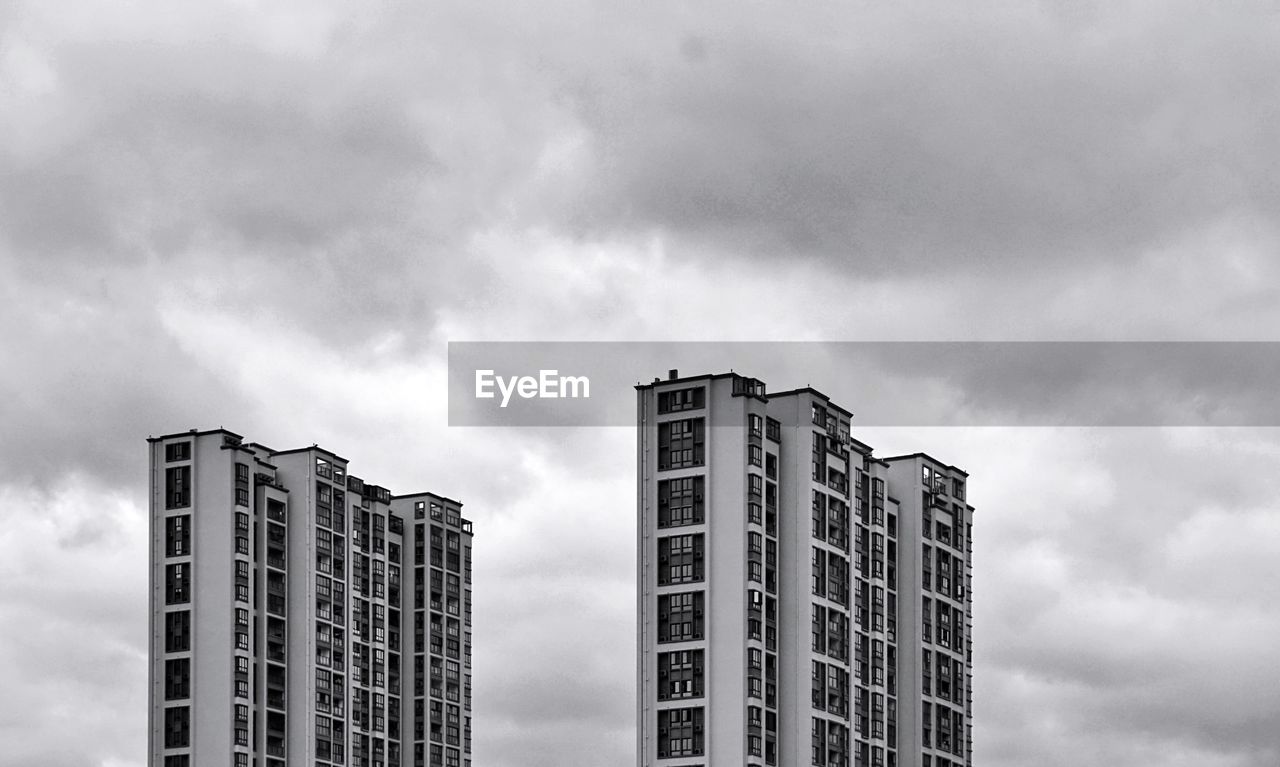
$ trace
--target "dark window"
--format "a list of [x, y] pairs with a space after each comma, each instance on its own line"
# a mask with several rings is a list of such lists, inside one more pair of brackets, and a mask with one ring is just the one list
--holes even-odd
[[826, 710], [826, 682], [827, 676], [825, 663], [815, 661], [812, 662], [811, 685], [811, 705], [815, 708], [821, 710]]
[[190, 660], [186, 658], [165, 660], [165, 700], [173, 700], [190, 698]]
[[170, 755], [164, 757], [164, 767], [189, 767], [189, 755]]
[[186, 555], [190, 553], [190, 515], [181, 515], [166, 519], [166, 556], [173, 557]]
[[165, 620], [165, 652], [182, 652], [190, 649], [190, 612], [186, 610], [166, 613]]
[[700, 707], [688, 708], [665, 709], [658, 712], [658, 758], [702, 755], [704, 748], [704, 709]]
[[236, 475], [235, 484], [235, 503], [240, 506], [249, 507], [249, 468], [247, 464], [237, 463], [235, 466]]
[[704, 462], [704, 446], [705, 418], [690, 418], [664, 422], [659, 425], [659, 470], [663, 470], [701, 466]]
[[732, 390], [734, 396], [746, 396], [765, 397], [766, 388], [764, 383], [756, 379], [734, 375]]
[[825, 767], [827, 754], [826, 739], [826, 720], [814, 716], [812, 720], [811, 743], [811, 763], [820, 767]]
[[694, 591], [660, 595], [658, 599], [658, 642], [669, 642], [702, 639], [704, 622], [703, 613], [704, 595], [702, 591]]
[[827, 552], [823, 549], [813, 546], [812, 557], [812, 594], [819, 596], [826, 596], [827, 592]]
[[681, 389], [665, 391], [658, 394], [658, 414], [700, 409], [705, 406], [705, 387], [692, 387]]
[[179, 466], [166, 469], [166, 509], [184, 508], [190, 506], [190, 466]]
[[766, 438], [772, 441], [780, 443], [780, 422], [772, 418], [766, 418]]
[[658, 526], [662, 528], [701, 524], [704, 520], [704, 476], [694, 476], [668, 480], [660, 480], [658, 484]]
[[180, 748], [189, 746], [189, 708], [184, 706], [165, 709], [164, 744], [164, 748]]
[[167, 462], [184, 461], [190, 459], [190, 453], [191, 443], [187, 441], [182, 442], [170, 443], [166, 445], [165, 459]]
[[660, 653], [658, 657], [658, 700], [669, 700], [689, 698], [698, 698], [703, 696], [703, 661], [704, 651], [700, 649]]
[[704, 577], [703, 566], [704, 552], [703, 533], [663, 537], [658, 540], [658, 561], [659, 565], [658, 582], [662, 585], [696, 582], [702, 581]]
[[832, 552], [828, 558], [829, 569], [828, 576], [828, 598], [842, 605], [848, 606], [849, 578], [849, 569], [847, 561], [842, 557]]
[[189, 602], [191, 593], [190, 580], [190, 565], [186, 563], [166, 565], [166, 604], [176, 604]]

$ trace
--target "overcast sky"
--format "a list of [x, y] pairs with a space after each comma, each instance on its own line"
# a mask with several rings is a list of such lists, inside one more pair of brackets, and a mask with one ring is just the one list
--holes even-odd
[[[0, 767], [139, 767], [146, 762], [146, 436], [220, 425], [278, 448], [318, 443], [351, 458], [354, 473], [402, 492], [427, 489], [462, 499], [475, 527], [475, 750], [477, 767], [599, 767], [633, 760], [634, 436], [626, 428], [555, 430], [446, 427], [446, 342], [456, 340], [1278, 340], [1280, 217], [1280, 12], [1274, 2], [1037, 2], [586, 3], [367, 2], [116, 2], [0, 0], [0, 689]], [[1280, 433], [1266, 428], [876, 428], [854, 432], [882, 454], [924, 450], [969, 470], [975, 507], [975, 762], [979, 767], [1066, 766], [1273, 767], [1280, 762], [1280, 694], [1273, 650], [1280, 642]], [[953, 377], [916, 377], [912, 393], [962, 409], [991, 398], [980, 370]], [[856, 387], [795, 372], [773, 389], [812, 385], [837, 398]], [[1146, 384], [1132, 398], [1162, 396]]]

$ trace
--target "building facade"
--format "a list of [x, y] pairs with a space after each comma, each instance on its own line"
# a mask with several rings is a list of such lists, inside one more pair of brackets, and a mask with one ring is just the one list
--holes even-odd
[[179, 433], [149, 439], [151, 486], [149, 752], [150, 767], [296, 767], [349, 767], [469, 766], [471, 762], [471, 526], [457, 501], [428, 493], [398, 495], [350, 474], [346, 459], [319, 447], [276, 451], [222, 429]]
[[970, 767], [971, 507], [965, 502], [967, 473], [922, 453], [881, 459], [850, 434], [851, 413], [811, 388], [769, 395], [763, 382], [733, 373], [680, 378], [675, 370], [665, 379], [638, 386], [638, 568], [637, 763], [640, 767], [811, 765], [828, 767]]

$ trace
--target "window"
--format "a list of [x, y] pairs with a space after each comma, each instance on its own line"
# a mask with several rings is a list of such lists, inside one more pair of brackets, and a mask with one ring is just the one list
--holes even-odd
[[849, 620], [848, 616], [832, 608], [828, 613], [828, 637], [827, 641], [828, 647], [827, 655], [842, 661], [847, 661], [849, 653]]
[[658, 657], [658, 700], [668, 700], [703, 697], [703, 659], [704, 651], [699, 649], [660, 653]]
[[849, 516], [847, 503], [835, 497], [829, 496], [827, 500], [827, 519], [828, 525], [827, 538], [832, 545], [847, 551], [849, 546]]
[[659, 566], [658, 579], [659, 585], [686, 583], [702, 581], [704, 577], [703, 566], [703, 533], [663, 537], [658, 540], [658, 562]]
[[185, 441], [166, 444], [165, 451], [165, 458], [166, 462], [186, 461], [190, 459], [191, 441]]
[[686, 388], [659, 392], [658, 397], [658, 414], [700, 409], [705, 406], [705, 387], [690, 387]]
[[826, 664], [818, 661], [813, 661], [811, 675], [811, 703], [812, 707], [822, 710], [826, 710]]
[[658, 599], [658, 642], [686, 641], [700, 639], [703, 635], [703, 611], [704, 595], [702, 591], [694, 591], [660, 595]]
[[821, 596], [826, 596], [827, 590], [827, 556], [826, 551], [817, 547], [813, 547], [812, 560], [812, 591], [814, 595]]
[[704, 709], [700, 707], [690, 708], [662, 709], [658, 713], [658, 758], [664, 758], [702, 755], [704, 747], [703, 729], [704, 725]]
[[185, 755], [170, 755], [164, 757], [164, 767], [190, 767], [189, 756], [184, 754]]
[[166, 613], [165, 618], [165, 652], [182, 652], [190, 649], [190, 612], [186, 610]]
[[177, 604], [190, 602], [191, 587], [190, 582], [190, 565], [186, 563], [166, 565], [166, 604]]
[[241, 463], [236, 463], [235, 468], [235, 503], [240, 506], [245, 507], [249, 507], [249, 468], [247, 464]]
[[748, 464], [755, 466], [762, 466], [762, 460], [763, 452], [761, 446], [757, 445], [748, 445]]
[[932, 642], [932, 600], [928, 597], [922, 597], [922, 637], [925, 642]]
[[811, 731], [811, 764], [821, 766], [827, 765], [826, 732], [826, 720], [817, 717], [813, 717]]
[[190, 506], [190, 465], [166, 468], [166, 484], [165, 509], [185, 508]]
[[776, 443], [780, 443], [780, 422], [772, 418], [766, 418], [766, 438]]
[[184, 556], [190, 553], [190, 515], [180, 515], [166, 518], [166, 556], [173, 557]]
[[833, 714], [841, 716], [848, 715], [848, 689], [849, 677], [848, 672], [832, 664], [828, 668], [827, 681], [827, 710]]
[[164, 714], [164, 748], [181, 748], [189, 746], [189, 708], [185, 706], [166, 708]]
[[165, 660], [165, 700], [177, 700], [190, 698], [190, 660], [186, 658], [178, 658]]
[[822, 492], [816, 489], [812, 491], [811, 501], [812, 517], [812, 535], [819, 540], [825, 540], [827, 532], [827, 496]]
[[673, 527], [704, 523], [704, 476], [693, 476], [676, 479], [660, 480], [658, 484], [658, 528]]
[[659, 424], [658, 457], [658, 470], [665, 470], [700, 466], [704, 464], [705, 418], [690, 418], [663, 422]]
[[828, 575], [828, 598], [842, 605], [848, 606], [849, 571], [847, 560], [833, 552], [828, 555], [829, 562]]

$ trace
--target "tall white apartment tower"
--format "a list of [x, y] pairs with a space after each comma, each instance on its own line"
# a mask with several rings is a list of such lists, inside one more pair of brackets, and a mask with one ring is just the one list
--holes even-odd
[[318, 446], [278, 452], [222, 429], [178, 433], [149, 439], [151, 485], [149, 767], [287, 767], [468, 767], [471, 763], [471, 528], [457, 501], [427, 493], [398, 496], [348, 473], [347, 460]]
[[812, 765], [823, 767], [970, 767], [970, 533], [973, 509], [965, 501], [966, 473], [922, 454], [881, 459], [849, 433], [851, 413], [810, 388], [769, 395], [763, 382], [733, 373], [684, 377], [671, 370], [669, 378], [638, 386], [638, 561], [637, 765], [641, 767]]

